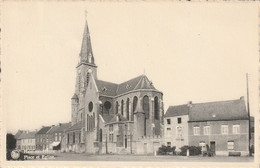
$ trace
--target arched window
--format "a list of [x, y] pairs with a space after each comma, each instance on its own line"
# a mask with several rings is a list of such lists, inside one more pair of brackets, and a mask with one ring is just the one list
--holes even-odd
[[102, 129], [100, 129], [100, 133], [99, 142], [102, 142]]
[[124, 100], [121, 100], [121, 113], [124, 117]]
[[90, 113], [91, 111], [92, 113], [93, 107], [93, 102], [91, 102], [93, 101], [89, 102], [88, 108]]
[[131, 119], [133, 122], [134, 116], [133, 118], [134, 115], [133, 114], [135, 111], [137, 106], [138, 100], [139, 99], [135, 96], [133, 100], [133, 104], [132, 115]]
[[93, 129], [93, 116], [91, 116], [91, 132]]
[[87, 131], [89, 131], [89, 124], [90, 126], [89, 121], [90, 123], [89, 119], [89, 115], [87, 115]]
[[116, 115], [118, 112], [119, 105], [118, 102], [116, 102]]
[[131, 119], [130, 118], [129, 113], [129, 98], [127, 98], [126, 107], [126, 112], [127, 120]]
[[93, 113], [93, 127], [92, 127], [94, 130], [95, 126], [95, 113]]
[[154, 99], [154, 119], [158, 120], [159, 118], [159, 103], [157, 95]]
[[146, 118], [149, 118], [149, 98], [147, 95], [143, 97], [143, 108]]
[[104, 112], [105, 114], [109, 114], [109, 110], [111, 109], [111, 103], [108, 101], [107, 100], [104, 104]]

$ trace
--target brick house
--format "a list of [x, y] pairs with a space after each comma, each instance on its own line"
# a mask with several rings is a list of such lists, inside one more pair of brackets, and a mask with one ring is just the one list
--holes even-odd
[[49, 137], [47, 136], [50, 136], [46, 133], [53, 127], [50, 126], [46, 126], [48, 127], [43, 127], [37, 132], [35, 136], [36, 138], [36, 150], [48, 150], [49, 142]]
[[66, 129], [65, 131], [65, 135], [63, 139], [62, 140], [62, 146], [61, 150], [65, 152], [68, 152], [73, 151], [78, 153], [82, 153], [85, 152], [85, 136], [84, 132], [85, 130], [84, 125], [84, 121], [80, 121]]
[[189, 146], [200, 146], [208, 145], [211, 151], [217, 155], [229, 155], [235, 153], [241, 155], [249, 155], [249, 116], [246, 109], [245, 102], [243, 97], [239, 98], [241, 99], [236, 100], [224, 101], [212, 102], [206, 103], [190, 104], [189, 116], [189, 120], [188, 122], [189, 128], [188, 132], [189, 136]]
[[167, 146], [174, 146], [176, 147], [176, 151], [180, 151], [180, 148], [185, 145], [188, 145], [188, 131], [189, 111], [189, 104], [183, 104], [185, 105], [170, 106], [167, 110], [165, 116], [164, 123], [165, 127], [164, 134], [165, 142]]
[[48, 131], [46, 134], [47, 134], [48, 140], [49, 145], [48, 146], [49, 150], [59, 150], [61, 149], [61, 145], [62, 139], [65, 135], [65, 130], [71, 126], [71, 123], [59, 123], [59, 124], [54, 126], [49, 130]]

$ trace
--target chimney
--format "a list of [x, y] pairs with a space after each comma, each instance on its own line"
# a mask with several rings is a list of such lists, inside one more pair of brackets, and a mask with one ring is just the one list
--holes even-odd
[[244, 96], [242, 96], [241, 95], [240, 100], [244, 100]]
[[60, 126], [63, 124], [59, 123], [59, 127]]
[[192, 107], [192, 101], [188, 101], [187, 105], [189, 106], [187, 107]]

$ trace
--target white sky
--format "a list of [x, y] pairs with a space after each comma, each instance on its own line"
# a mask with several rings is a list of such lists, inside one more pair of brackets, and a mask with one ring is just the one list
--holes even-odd
[[169, 105], [186, 104], [189, 100], [195, 103], [224, 100], [237, 99], [241, 96], [246, 96], [246, 88], [245, 73], [250, 73], [250, 99], [251, 113], [257, 114], [258, 98], [258, 29], [257, 6], [251, 4], [217, 3], [154, 3], [75, 3], [54, 2], [44, 3], [40, 2], [28, 3], [7, 2], [4, 7], [3, 18], [3, 79], [4, 111], [6, 115], [7, 131], [15, 132], [19, 129], [40, 129], [42, 125], [49, 125], [70, 121], [71, 111], [71, 105], [70, 100], [74, 92], [76, 76], [76, 67], [80, 50], [85, 19], [84, 9], [88, 9], [88, 20], [95, 62], [98, 66], [98, 78], [107, 81], [118, 83], [128, 80], [144, 73], [152, 80], [155, 87], [164, 93], [165, 112]]

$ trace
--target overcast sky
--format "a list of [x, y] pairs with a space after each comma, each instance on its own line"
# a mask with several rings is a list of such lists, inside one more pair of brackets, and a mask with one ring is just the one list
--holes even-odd
[[257, 6], [248, 4], [214, 3], [205, 4], [199, 3], [143, 3], [71, 3], [55, 2], [45, 3], [40, 2], [32, 3], [24, 3], [10, 2], [5, 4], [3, 16], [3, 73], [4, 111], [6, 115], [7, 131], [15, 132], [19, 129], [39, 129], [44, 125], [49, 125], [70, 121], [71, 111], [71, 98], [74, 92], [76, 76], [76, 67], [80, 50], [85, 20], [85, 8], [89, 12], [87, 16], [95, 61], [98, 67], [98, 79], [120, 83], [145, 73], [157, 89], [164, 92], [165, 112], [169, 105], [185, 104], [189, 101], [195, 103], [237, 99], [241, 96], [246, 96], [246, 73], [249, 72], [251, 114], [256, 114], [258, 105], [258, 27]]

